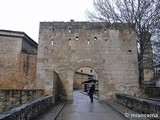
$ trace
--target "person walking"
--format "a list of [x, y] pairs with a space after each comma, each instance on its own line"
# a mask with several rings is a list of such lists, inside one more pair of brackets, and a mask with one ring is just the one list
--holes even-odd
[[94, 82], [91, 82], [89, 86], [89, 89], [88, 94], [91, 101], [92, 104], [93, 102], [93, 96], [95, 89], [95, 87]]

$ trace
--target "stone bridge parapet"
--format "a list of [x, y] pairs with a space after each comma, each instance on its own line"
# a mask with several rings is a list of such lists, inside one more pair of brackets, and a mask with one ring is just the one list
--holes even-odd
[[155, 117], [159, 116], [157, 117], [160, 118], [160, 102], [150, 100], [146, 99], [139, 98], [137, 97], [124, 94], [116, 94], [117, 100], [119, 103], [130, 108], [139, 113], [146, 114], [151, 114], [158, 115]]
[[0, 89], [0, 112], [8, 110], [21, 104], [23, 104], [29, 101], [32, 101], [44, 95], [44, 90], [42, 89]]
[[18, 107], [16, 107], [10, 110], [11, 111], [4, 112], [0, 114], [0, 120], [32, 120], [36, 118], [37, 118], [38, 115], [40, 115], [45, 112], [51, 108], [53, 104], [52, 100], [53, 96], [45, 96], [47, 97], [42, 97], [35, 100], [31, 102], [27, 103], [24, 104]]

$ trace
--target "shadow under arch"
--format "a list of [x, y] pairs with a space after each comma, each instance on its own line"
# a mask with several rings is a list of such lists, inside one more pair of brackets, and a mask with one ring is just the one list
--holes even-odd
[[53, 71], [53, 87], [54, 85], [53, 90], [53, 95], [56, 103], [57, 102], [64, 101], [65, 100], [64, 96], [66, 95], [65, 91], [64, 86], [62, 83], [62, 81], [57, 72], [55, 71]]

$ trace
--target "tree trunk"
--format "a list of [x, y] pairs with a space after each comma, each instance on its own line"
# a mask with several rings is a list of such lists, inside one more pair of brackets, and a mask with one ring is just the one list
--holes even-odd
[[140, 49], [140, 51], [138, 55], [139, 61], [138, 59], [139, 63], [138, 65], [139, 69], [139, 85], [143, 85], [144, 79], [144, 67], [143, 63], [144, 65], [143, 58], [143, 49]]

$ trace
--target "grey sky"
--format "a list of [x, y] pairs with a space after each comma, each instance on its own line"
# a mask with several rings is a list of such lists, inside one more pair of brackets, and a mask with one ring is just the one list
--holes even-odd
[[92, 8], [92, 1], [94, 0], [0, 0], [1, 4], [0, 5], [0, 29], [10, 30], [17, 31], [22, 31], [24, 32], [37, 42], [38, 42], [39, 22], [42, 21], [50, 21], [48, 22], [55, 21], [70, 21], [70, 19], [74, 19], [76, 21], [85, 21], [87, 20], [85, 12], [87, 9], [91, 10]]

